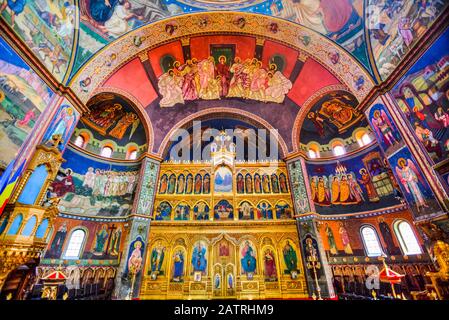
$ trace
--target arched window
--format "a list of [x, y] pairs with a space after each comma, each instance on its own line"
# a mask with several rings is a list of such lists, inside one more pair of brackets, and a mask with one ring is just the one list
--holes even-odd
[[106, 146], [102, 148], [101, 152], [101, 156], [108, 158], [110, 158], [112, 156], [113, 150], [110, 146]]
[[364, 133], [361, 138], [361, 142], [358, 143], [362, 145], [361, 146], [369, 145], [368, 144], [372, 142], [371, 138], [368, 133]]
[[76, 138], [74, 144], [75, 142], [75, 145], [81, 148], [84, 146], [85, 142], [85, 140], [83, 136], [82, 135], [78, 135]]
[[414, 255], [422, 253], [419, 243], [409, 223], [405, 221], [398, 221], [395, 225], [395, 233], [398, 239], [401, 246], [402, 250], [405, 255]]
[[21, 228], [23, 218], [22, 214], [20, 214], [16, 216], [11, 225], [7, 233], [9, 235], [15, 235], [19, 232], [20, 226]]
[[32, 216], [27, 222], [25, 225], [25, 226], [22, 231], [21, 235], [26, 236], [31, 236], [32, 233], [36, 225], [37, 220], [36, 216]]
[[338, 144], [333, 147], [333, 152], [335, 156], [341, 156], [345, 154], [345, 149], [342, 145]]
[[318, 158], [320, 157], [320, 153], [318, 145], [314, 144], [311, 144], [308, 148], [308, 154], [309, 158], [313, 159]]
[[358, 129], [357, 129], [354, 136], [360, 147], [362, 147], [368, 145], [372, 140], [367, 131], [365, 128], [360, 128]]
[[35, 237], [38, 238], [43, 238], [46, 232], [48, 227], [49, 221], [46, 217], [45, 219], [43, 219], [41, 223], [37, 229]]
[[84, 230], [80, 229], [76, 229], [78, 230], [73, 231], [70, 237], [64, 257], [64, 258], [69, 259], [78, 259], [80, 256], [83, 243], [86, 235]]
[[138, 159], [137, 158], [137, 150], [133, 150], [129, 155], [129, 159], [132, 160]]
[[382, 255], [383, 253], [379, 239], [377, 233], [373, 227], [369, 226], [363, 226], [361, 229], [361, 234], [365, 249], [367, 256], [372, 257], [377, 257]]

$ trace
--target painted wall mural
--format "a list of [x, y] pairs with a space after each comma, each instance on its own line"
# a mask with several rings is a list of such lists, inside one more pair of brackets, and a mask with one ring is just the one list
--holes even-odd
[[55, 180], [52, 184], [49, 191], [52, 196], [60, 197], [59, 208], [61, 212], [87, 216], [105, 216], [112, 217], [123, 216], [129, 214], [132, 208], [134, 196], [135, 188], [137, 184], [140, 165], [132, 164], [123, 165], [113, 164], [89, 157], [70, 148], [65, 151], [64, 157], [67, 161], [62, 166], [60, 172]]
[[[406, 200], [415, 216], [419, 216], [439, 212], [441, 209], [433, 193], [424, 176], [407, 146], [405, 146], [402, 136], [393, 122], [390, 114], [385, 105], [378, 99], [374, 104], [365, 111], [371, 125], [376, 133], [377, 139], [382, 149], [388, 160], [389, 175], [395, 175], [399, 187], [401, 191], [402, 197]], [[384, 160], [385, 164], [388, 161]]]
[[443, 10], [447, 3], [446, 1], [437, 0], [419, 1], [384, 1], [368, 0], [366, 11], [366, 23], [369, 33], [373, 56], [380, 75], [383, 80], [387, 78], [402, 59], [425, 33]]
[[334, 161], [314, 162], [310, 161], [306, 163], [310, 183], [311, 197], [315, 205], [316, 211], [321, 214], [337, 214], [361, 212], [375, 210], [401, 204], [401, 193], [392, 172], [377, 146], [373, 146], [364, 153], [343, 158], [336, 162]]
[[124, 226], [122, 222], [113, 222], [103, 223], [94, 221], [90, 221], [70, 219], [60, 217], [55, 221], [53, 234], [47, 247], [44, 257], [44, 263], [56, 264], [65, 259], [65, 250], [67, 250], [69, 240], [72, 233], [77, 230], [83, 230], [85, 233], [85, 243], [83, 247], [78, 260], [95, 260], [91, 263], [97, 264], [96, 260], [104, 262], [107, 259], [109, 264], [118, 264], [119, 255], [122, 249], [124, 240], [126, 235]]
[[71, 62], [72, 49], [74, 48], [74, 39], [76, 20], [76, 7], [73, 0], [37, 0], [33, 1], [19, 0], [14, 1], [3, 1], [0, 7], [0, 13], [2, 17], [13, 29], [35, 54], [38, 58], [59, 81], [63, 80]]
[[232, 98], [230, 97], [249, 99], [268, 102], [282, 103], [286, 95], [292, 87], [292, 82], [279, 71], [277, 71], [277, 65], [273, 63], [269, 65], [268, 69], [262, 67], [262, 62], [255, 58], [242, 61], [239, 57], [235, 57], [232, 62], [224, 55], [218, 56], [218, 61], [212, 56], [206, 59], [199, 61], [195, 58], [187, 60], [185, 64], [182, 64], [178, 61], [173, 62], [172, 68], [159, 77], [158, 84], [159, 91], [162, 96], [160, 103], [160, 107], [171, 107], [177, 104], [184, 104], [185, 101], [198, 99], [211, 100], [217, 100], [225, 97]]
[[40, 115], [46, 108], [50, 102], [54, 94], [44, 82], [20, 57], [1, 37], [0, 40], [0, 143], [4, 151], [0, 153], [0, 166], [6, 167], [9, 162], [14, 159], [17, 153], [37, 123]]
[[47, 144], [51, 144], [54, 135], [61, 135], [61, 144], [59, 144], [58, 149], [62, 152], [64, 151], [68, 143], [68, 142], [74, 131], [74, 129], [80, 117], [80, 113], [66, 100], [64, 100], [57, 111], [47, 129], [43, 136], [42, 143]]
[[449, 72], [449, 30], [446, 30], [427, 51], [407, 72], [394, 88], [392, 93], [398, 104], [409, 126], [419, 140], [431, 159], [436, 163], [448, 158], [449, 154], [449, 82], [447, 75]]
[[319, 1], [311, 0], [305, 1], [283, 0], [268, 1], [269, 10], [260, 13], [266, 13], [298, 23], [322, 34], [346, 48], [350, 52], [363, 64], [369, 68], [364, 33], [364, 0], [358, 0]]

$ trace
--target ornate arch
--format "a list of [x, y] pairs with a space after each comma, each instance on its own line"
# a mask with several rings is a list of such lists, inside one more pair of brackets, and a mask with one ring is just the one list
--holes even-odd
[[292, 132], [292, 140], [293, 152], [298, 152], [300, 149], [300, 132], [307, 113], [314, 105], [317, 101], [325, 95], [332, 92], [337, 91], [344, 90], [342, 91], [347, 91], [346, 87], [342, 85], [331, 85], [322, 88], [309, 97], [304, 103], [297, 115], [294, 122]]
[[[317, 61], [349, 88], [359, 102], [368, 95], [375, 83], [368, 71], [353, 57], [349, 53], [334, 42], [317, 32], [293, 22], [258, 14], [237, 12], [208, 12], [207, 24], [204, 24], [204, 13], [195, 13], [164, 19], [157, 22], [145, 25], [122, 36], [97, 52], [74, 76], [69, 85], [84, 104], [92, 95], [94, 90], [98, 87], [113, 73], [129, 61], [162, 44], [172, 42], [177, 40], [184, 41], [190, 37], [211, 34], [229, 34], [260, 37], [281, 43], [296, 49], [306, 57], [310, 56]], [[334, 52], [339, 56], [339, 60], [335, 63], [329, 57], [329, 52]], [[243, 26], [234, 22], [242, 18], [246, 21]], [[270, 31], [272, 25], [276, 25], [275, 31]]]

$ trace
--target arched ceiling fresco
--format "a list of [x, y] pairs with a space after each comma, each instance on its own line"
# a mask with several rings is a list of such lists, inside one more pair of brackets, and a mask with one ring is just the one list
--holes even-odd
[[198, 0], [38, 0], [34, 1], [3, 2], [0, 8], [0, 15], [26, 43], [54, 76], [65, 85], [87, 61], [96, 53], [125, 34], [151, 23], [172, 17], [177, 18], [189, 13], [223, 10], [252, 13], [287, 20], [323, 35], [338, 47], [342, 48], [354, 57], [376, 80], [385, 80], [408, 52], [431, 25], [447, 5], [447, 1], [437, 0], [414, 1], [342, 0]]

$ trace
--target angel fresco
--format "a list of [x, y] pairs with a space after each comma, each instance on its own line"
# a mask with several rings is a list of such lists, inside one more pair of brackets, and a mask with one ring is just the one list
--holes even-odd
[[236, 57], [231, 67], [227, 63], [225, 56], [219, 56], [217, 65], [212, 56], [199, 61], [195, 58], [187, 60], [182, 66], [179, 62], [175, 62], [174, 67], [159, 77], [158, 82], [159, 93], [161, 94], [162, 98], [160, 102], [160, 107], [171, 107], [178, 103], [185, 103], [185, 101], [198, 99], [211, 100], [216, 100], [226, 97], [233, 97], [268, 102], [282, 103], [292, 87], [292, 82], [279, 71], [276, 71], [277, 68], [275, 64], [270, 64], [268, 68], [264, 68], [262, 62], [255, 58], [246, 60], [242, 62], [240, 58]]
[[381, 140], [385, 142], [387, 148], [397, 143], [397, 141], [393, 134], [393, 126], [384, 110], [375, 110], [371, 119], [371, 123], [374, 128], [377, 135]]
[[68, 141], [73, 131], [74, 126], [77, 120], [77, 116], [76, 112], [73, 107], [66, 105], [62, 105], [58, 113], [45, 134], [43, 140], [44, 143], [52, 143], [52, 137], [56, 135], [60, 135], [62, 142], [58, 147], [62, 152], [62, 150]]
[[419, 212], [424, 208], [428, 208], [425, 198], [420, 188], [419, 183], [420, 182], [422, 183], [423, 179], [420, 173], [414, 163], [409, 159], [399, 158], [395, 170], [399, 178], [400, 182], [403, 186], [407, 193], [412, 196], [418, 212]]

